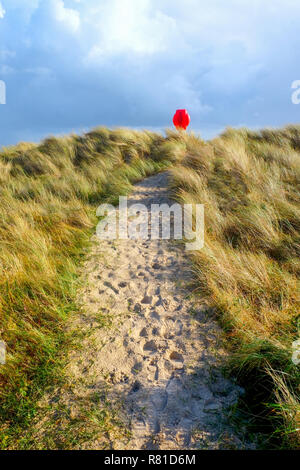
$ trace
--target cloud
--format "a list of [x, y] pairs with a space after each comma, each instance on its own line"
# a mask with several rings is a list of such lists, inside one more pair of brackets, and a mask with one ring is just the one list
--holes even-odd
[[31, 21], [32, 25], [36, 26], [40, 33], [43, 28], [45, 32], [51, 33], [54, 29], [59, 30], [65, 33], [75, 33], [79, 30], [80, 26], [80, 15], [78, 11], [74, 9], [66, 7], [63, 0], [44, 0], [39, 7], [34, 10], [33, 17]]
[[0, 78], [7, 82], [7, 105], [0, 107], [0, 144], [15, 140], [21, 136], [37, 136], [53, 132], [61, 132], [99, 124], [156, 127], [162, 128], [171, 124], [171, 117], [176, 108], [186, 107], [190, 111], [193, 129], [217, 129], [242, 122], [250, 126], [279, 125], [289, 121], [299, 121], [300, 107], [291, 104], [290, 87], [292, 82], [298, 78], [299, 50], [298, 27], [300, 16], [299, 0], [255, 0], [251, 2], [211, 0], [207, 2], [203, 0], [100, 0], [1, 0], [0, 13], [5, 7], [6, 13], [1, 22], [0, 41]]
[[5, 11], [0, 1], [0, 19], [4, 18], [5, 14]]
[[62, 24], [68, 31], [75, 33], [79, 29], [80, 25], [80, 17], [79, 12], [73, 9], [65, 7], [63, 0], [51, 0], [49, 3], [49, 8], [50, 14], [55, 21]]
[[88, 10], [85, 19], [90, 23], [95, 33], [95, 38], [96, 42], [93, 46], [89, 54], [91, 58], [97, 60], [98, 55], [119, 53], [128, 51], [139, 54], [152, 54], [167, 49], [170, 38], [176, 27], [176, 20], [168, 15], [163, 13], [157, 8], [153, 8], [150, 0], [139, 0], [138, 2], [131, 0], [104, 0], [98, 8], [91, 10], [91, 17]]

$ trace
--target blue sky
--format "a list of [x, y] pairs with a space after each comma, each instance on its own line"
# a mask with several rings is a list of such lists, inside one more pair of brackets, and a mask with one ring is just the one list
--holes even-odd
[[46, 135], [82, 131], [98, 125], [161, 129], [172, 126], [172, 116], [177, 108], [187, 108], [191, 116], [191, 128], [207, 138], [216, 134], [228, 125], [256, 127], [279, 126], [292, 122], [299, 122], [300, 106], [291, 103], [291, 83], [300, 78], [300, 0], [174, 0], [0, 0], [0, 80], [5, 81], [7, 93], [6, 105], [0, 105], [0, 146], [15, 143], [21, 140], [38, 140]]

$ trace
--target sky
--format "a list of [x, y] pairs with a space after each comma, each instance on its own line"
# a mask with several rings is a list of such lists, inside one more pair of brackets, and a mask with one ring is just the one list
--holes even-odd
[[275, 127], [300, 121], [300, 106], [292, 103], [292, 83], [300, 78], [300, 0], [143, 0], [0, 0], [0, 79], [6, 88], [6, 104], [0, 104], [0, 146], [25, 141], [36, 141], [48, 135], [85, 131], [100, 124], [111, 127], [122, 126], [159, 130], [172, 126], [172, 117], [177, 108], [186, 108], [191, 116], [191, 129], [206, 138], [210, 138], [222, 131], [226, 126]]

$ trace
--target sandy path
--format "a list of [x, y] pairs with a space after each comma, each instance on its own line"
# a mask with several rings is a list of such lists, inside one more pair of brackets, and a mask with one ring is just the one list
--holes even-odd
[[[217, 368], [225, 353], [221, 344], [221, 333], [209, 309], [193, 296], [187, 287], [191, 274], [191, 268], [183, 246], [168, 240], [134, 240], [96, 241], [86, 264], [87, 283], [80, 300], [86, 313], [81, 319], [82, 327], [89, 325], [92, 334], [85, 340], [84, 352], [74, 353], [71, 363], [71, 374], [78, 379], [88, 375], [94, 391], [102, 390], [105, 382], [108, 400], [120, 404], [123, 417], [131, 433], [130, 442], [116, 441], [110, 445], [115, 449], [142, 449], [239, 448], [243, 446], [240, 440], [232, 431], [227, 421], [228, 408], [235, 403], [241, 391], [237, 386], [224, 378]], [[139, 202], [146, 204], [168, 202], [167, 185], [167, 172], [146, 179], [137, 185], [129, 200], [129, 204]], [[98, 325], [92, 321], [99, 310], [111, 320], [110, 328], [93, 328]], [[87, 448], [99, 448], [100, 443], [90, 441]]]

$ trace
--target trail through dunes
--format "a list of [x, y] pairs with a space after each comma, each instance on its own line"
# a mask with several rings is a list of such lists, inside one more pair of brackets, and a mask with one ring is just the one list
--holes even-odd
[[[226, 354], [222, 346], [222, 333], [213, 316], [213, 312], [192, 293], [190, 287], [192, 276], [191, 267], [183, 245], [171, 240], [127, 240], [105, 241], [95, 238], [92, 250], [85, 265], [86, 282], [80, 294], [82, 314], [76, 322], [76, 329], [83, 332], [81, 348], [71, 354], [67, 370], [69, 386], [56, 391], [55, 395], [46, 399], [50, 412], [39, 424], [37, 434], [47, 434], [47, 421], [51, 412], [60, 423], [54, 434], [58, 440], [61, 429], [67, 430], [70, 422], [84, 420], [81, 402], [94, 399], [93, 419], [99, 419], [100, 410], [105, 439], [101, 434], [93, 434], [82, 443], [76, 442], [70, 446], [91, 449], [111, 448], [116, 449], [215, 449], [250, 447], [229, 423], [231, 410], [242, 391], [237, 385], [224, 378], [220, 370]], [[162, 173], [140, 182], [128, 200], [129, 204], [140, 202], [149, 207], [154, 203], [168, 203], [168, 173]], [[54, 411], [57, 403], [64, 403], [65, 409], [64, 419], [59, 421], [59, 414]], [[108, 414], [104, 413], [105, 406], [114, 411], [118, 416], [109, 422]], [[64, 447], [63, 437], [59, 443], [54, 437], [51, 446]], [[117, 420], [123, 430], [116, 433]]]

